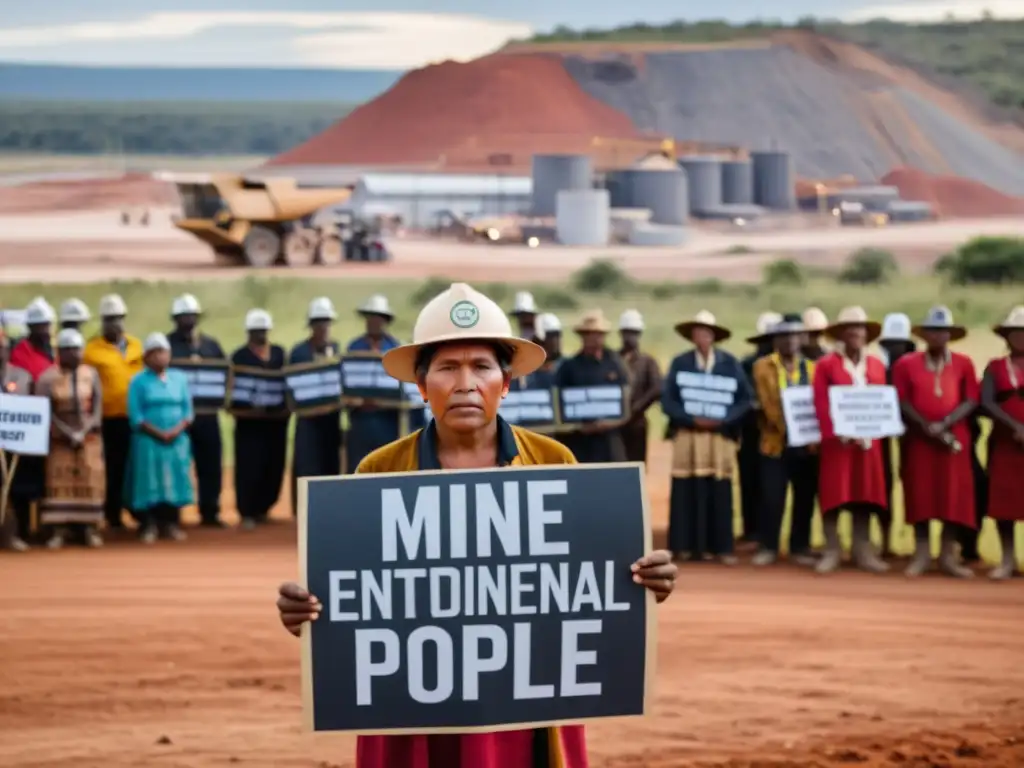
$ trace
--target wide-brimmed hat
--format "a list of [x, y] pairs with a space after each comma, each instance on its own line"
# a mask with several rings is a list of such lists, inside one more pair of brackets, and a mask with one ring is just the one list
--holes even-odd
[[769, 311], [761, 314], [757, 319], [755, 326], [756, 331], [755, 335], [747, 338], [746, 341], [751, 344], [759, 344], [767, 340], [770, 335], [768, 331], [782, 321], [783, 317], [779, 312]]
[[956, 341], [964, 338], [967, 334], [967, 329], [954, 323], [952, 311], [947, 306], [937, 305], [929, 310], [923, 322], [912, 327], [912, 333], [920, 338], [924, 331], [932, 330], [945, 331], [949, 332], [951, 341]]
[[819, 333], [824, 332], [829, 323], [826, 315], [819, 307], [809, 307], [803, 312], [802, 319], [807, 333]]
[[993, 327], [993, 332], [1005, 338], [1011, 332], [1020, 330], [1024, 331], [1024, 305], [1019, 305], [1012, 308], [1003, 322]]
[[800, 314], [792, 313], [781, 315], [781, 320], [770, 327], [757, 339], [762, 340], [769, 340], [777, 337], [805, 333], [806, 327], [803, 322]]
[[844, 307], [839, 313], [835, 321], [824, 329], [824, 333], [830, 337], [837, 340], [841, 331], [852, 326], [865, 326], [869, 343], [875, 341], [881, 333], [881, 326], [878, 322], [869, 320], [866, 310], [859, 306]]
[[697, 327], [707, 327], [713, 331], [716, 342], [724, 341], [732, 336], [731, 331], [718, 324], [714, 314], [706, 310], [702, 310], [697, 312], [691, 320], [680, 323], [675, 326], [676, 332], [688, 340], [692, 340], [692, 332]]
[[598, 333], [608, 333], [611, 329], [611, 325], [606, 318], [602, 310], [597, 309], [587, 311], [582, 314], [573, 329], [578, 334], [593, 332]]
[[912, 325], [908, 316], [903, 313], [890, 313], [885, 316], [883, 320], [881, 332], [880, 341], [884, 342], [888, 341], [893, 342], [911, 342]]
[[374, 315], [384, 317], [390, 320], [394, 320], [394, 314], [391, 309], [388, 298], [381, 294], [376, 294], [371, 296], [357, 309], [357, 313], [364, 316], [369, 315]]
[[387, 373], [394, 378], [406, 382], [416, 382], [415, 366], [418, 354], [424, 346], [447, 342], [464, 342], [484, 341], [499, 342], [513, 351], [510, 374], [513, 379], [535, 372], [545, 361], [547, 355], [541, 346], [516, 336], [513, 332], [508, 317], [494, 301], [464, 283], [453, 283], [451, 287], [430, 301], [421, 311], [414, 326], [412, 343], [400, 346], [385, 353], [382, 362]]

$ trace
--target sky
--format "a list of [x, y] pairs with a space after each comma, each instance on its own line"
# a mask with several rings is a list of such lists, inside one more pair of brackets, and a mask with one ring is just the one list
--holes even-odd
[[[575, 27], [605, 27], [641, 21], [656, 23], [677, 19], [723, 18], [742, 22], [762, 15], [790, 22], [804, 15], [822, 15], [821, 0], [717, 0], [690, 15], [678, 0], [631, 0], [628, 4], [585, 0], [506, 0], [492, 5], [473, 0], [387, 0], [344, 2], [333, 0], [50, 0], [35, 3], [0, 0], [0, 61], [117, 66], [238, 66], [364, 69], [407, 69], [446, 59], [468, 60], [492, 51], [508, 41], [563, 24]], [[986, 11], [1001, 17], [1024, 17], [1024, 0], [839, 0], [840, 10], [829, 15], [851, 20], [885, 17], [900, 20], [938, 20], [951, 13], [960, 18], [974, 18]]]

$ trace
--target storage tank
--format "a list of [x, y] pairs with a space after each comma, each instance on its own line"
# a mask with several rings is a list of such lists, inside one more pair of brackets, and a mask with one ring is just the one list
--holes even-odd
[[772, 210], [793, 210], [795, 206], [795, 183], [791, 156], [785, 152], [777, 150], [751, 152], [754, 177], [754, 203]]
[[682, 225], [688, 221], [690, 209], [687, 174], [682, 170], [677, 168], [673, 170], [631, 170], [631, 199], [633, 207], [649, 209], [652, 213], [651, 222], [655, 224]]
[[722, 202], [726, 204], [752, 204], [754, 200], [754, 174], [753, 165], [750, 160], [742, 159], [722, 161]]
[[626, 169], [611, 171], [605, 174], [605, 186], [609, 191], [612, 208], [634, 208], [633, 195], [633, 179], [635, 171]]
[[556, 194], [556, 230], [558, 241], [566, 246], [603, 246], [608, 244], [610, 235], [610, 195], [607, 189], [561, 190]]
[[704, 208], [713, 208], [722, 204], [722, 176], [721, 161], [718, 157], [700, 156], [688, 156], [680, 159], [679, 164], [685, 172], [688, 183], [688, 190], [690, 213], [697, 216]]
[[592, 165], [590, 157], [585, 155], [534, 155], [532, 159], [532, 215], [540, 217], [552, 216], [556, 214], [556, 200], [558, 192], [565, 190], [586, 190], [592, 187]]
[[681, 246], [685, 244], [688, 238], [688, 228], [681, 226], [651, 224], [647, 223], [637, 223], [629, 234], [629, 245], [651, 247], [660, 247]]

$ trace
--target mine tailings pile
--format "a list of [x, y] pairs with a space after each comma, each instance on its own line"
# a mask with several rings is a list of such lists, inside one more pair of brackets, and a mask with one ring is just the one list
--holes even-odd
[[898, 188], [902, 199], [918, 200], [930, 203], [937, 214], [948, 217], [980, 217], [1024, 214], [1024, 198], [1006, 195], [976, 181], [954, 176], [933, 175], [916, 169], [903, 167], [895, 169], [884, 176], [880, 183]]
[[477, 155], [513, 151], [510, 141], [514, 136], [528, 145], [548, 137], [576, 137], [585, 144], [595, 137], [632, 139], [641, 136], [628, 116], [583, 92], [567, 72], [559, 56], [543, 54], [505, 55], [488, 56], [468, 63], [445, 62], [408, 73], [386, 93], [359, 108], [321, 134], [270, 161], [269, 165], [340, 164], [348, 165], [444, 163], [447, 157], [473, 146]]

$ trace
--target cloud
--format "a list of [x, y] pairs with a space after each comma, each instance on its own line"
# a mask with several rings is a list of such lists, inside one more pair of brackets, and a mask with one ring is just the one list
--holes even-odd
[[[293, 53], [295, 60], [281, 64], [361, 69], [408, 69], [443, 59], [468, 60], [493, 51], [511, 38], [530, 36], [533, 30], [527, 24], [454, 14], [378, 12], [162, 12], [128, 20], [0, 29], [0, 57], [25, 59], [33, 49], [65, 47], [71, 59], [77, 46], [153, 43], [179, 43], [213, 30], [239, 30], [259, 28], [279, 32]], [[202, 56], [193, 40], [188, 58], [191, 65], [203, 65]], [[237, 61], [236, 65], [267, 65], [256, 49], [250, 61]]]
[[1024, 0], [927, 0], [923, 2], [907, 2], [870, 5], [843, 14], [844, 20], [857, 21], [884, 18], [895, 21], [914, 22], [940, 21], [950, 15], [961, 20], [980, 19], [986, 12], [997, 18], [1024, 18]]

